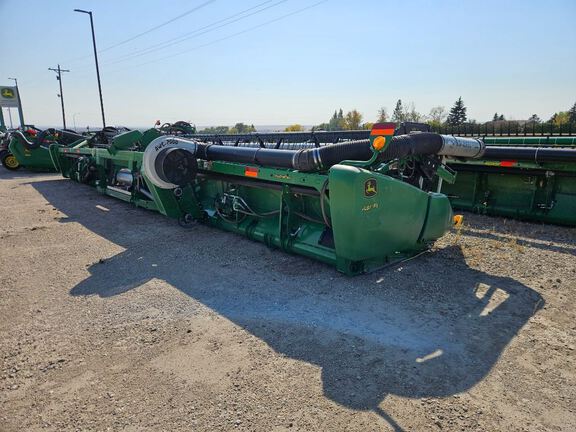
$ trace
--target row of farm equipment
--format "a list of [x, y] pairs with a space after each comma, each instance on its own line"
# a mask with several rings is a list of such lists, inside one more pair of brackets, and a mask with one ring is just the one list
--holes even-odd
[[237, 233], [279, 249], [311, 257], [333, 265], [341, 272], [351, 275], [368, 271], [415, 255], [444, 234], [455, 222], [452, 208], [576, 227], [576, 137], [458, 137], [428, 132], [426, 125], [384, 123], [375, 125], [371, 131], [260, 133], [229, 135], [203, 135], [184, 122], [163, 125], [145, 131], [108, 129], [88, 136], [52, 129], [31, 132], [21, 131], [11, 133], [7, 150], [21, 167], [57, 171], [65, 177], [94, 187], [100, 192], [176, 219], [184, 226], [199, 222]]

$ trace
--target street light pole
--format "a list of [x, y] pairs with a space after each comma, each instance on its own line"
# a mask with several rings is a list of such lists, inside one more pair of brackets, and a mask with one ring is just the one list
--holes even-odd
[[63, 129], [66, 129], [66, 120], [65, 116], [64, 99], [62, 85], [62, 80], [61, 73], [64, 72], [71, 72], [68, 70], [61, 69], [59, 63], [57, 69], [55, 68], [47, 68], [50, 70], [57, 72], [57, 79], [59, 82], [60, 92], [59, 96], [61, 100], [61, 105], [63, 121]]
[[22, 105], [21, 100], [20, 93], [17, 80], [16, 78], [7, 78], [14, 81], [15, 83], [16, 90], [17, 94], [17, 99], [19, 107], [19, 117], [22, 129], [24, 129], [24, 119]]
[[98, 61], [97, 52], [93, 19], [92, 11], [87, 11], [79, 9], [74, 9], [75, 12], [84, 13], [89, 15], [90, 19], [91, 28], [93, 44], [94, 53], [96, 69], [98, 86], [100, 102], [101, 107], [102, 121], [103, 127], [107, 127], [106, 126], [103, 101], [99, 68]]
[[73, 114], [73, 118], [74, 130], [77, 131], [76, 120], [76, 116], [81, 113], [77, 112]]

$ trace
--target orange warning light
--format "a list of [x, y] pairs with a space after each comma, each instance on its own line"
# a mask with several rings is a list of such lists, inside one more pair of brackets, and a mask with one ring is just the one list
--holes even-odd
[[372, 144], [373, 148], [377, 151], [381, 151], [384, 147], [386, 143], [386, 138], [383, 136], [379, 136], [374, 139]]

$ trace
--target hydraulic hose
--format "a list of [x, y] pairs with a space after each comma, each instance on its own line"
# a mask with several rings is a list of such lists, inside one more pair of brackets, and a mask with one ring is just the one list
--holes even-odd
[[[183, 181], [189, 181], [196, 173], [190, 169], [194, 163], [194, 159], [243, 163], [271, 167], [292, 169], [304, 172], [324, 171], [345, 160], [365, 161], [374, 154], [368, 139], [351, 141], [315, 148], [296, 150], [284, 150], [264, 148], [226, 146], [203, 143], [188, 139], [164, 136], [156, 139], [147, 146], [143, 159], [144, 170], [148, 176], [157, 186], [166, 188]], [[385, 161], [412, 155], [431, 155], [435, 154], [471, 158], [480, 157], [486, 148], [481, 140], [440, 135], [432, 133], [419, 133], [392, 137], [383, 152], [379, 154], [378, 161]], [[164, 166], [169, 159], [174, 162], [170, 167]], [[168, 173], [180, 169], [182, 173]], [[182, 150], [175, 153], [174, 148]]]

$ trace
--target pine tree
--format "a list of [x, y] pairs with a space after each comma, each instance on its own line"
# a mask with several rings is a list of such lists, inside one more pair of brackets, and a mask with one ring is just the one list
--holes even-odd
[[503, 114], [501, 114], [498, 119], [500, 121], [505, 121], [505, 118]]
[[340, 109], [335, 111], [333, 116], [328, 124], [328, 130], [332, 131], [336, 131], [343, 130], [345, 127], [345, 120], [343, 111], [340, 107]]
[[493, 117], [493, 120], [491, 121], [497, 121], [499, 120], [499, 116], [497, 112], [496, 112]]
[[338, 113], [336, 109], [333, 115], [328, 124], [328, 130], [332, 131], [337, 130], [338, 130]]
[[533, 114], [528, 120], [528, 123], [540, 123], [541, 121], [541, 120], [537, 114]]
[[392, 121], [397, 122], [401, 122], [405, 121], [405, 117], [406, 117], [403, 107], [401, 99], [399, 99], [393, 112], [392, 117]]
[[466, 110], [468, 109], [464, 105], [461, 97], [455, 102], [455, 103], [450, 112], [447, 119], [447, 124], [452, 125], [460, 125], [464, 123], [467, 119]]
[[576, 104], [575, 102], [571, 109], [568, 111], [569, 117], [569, 122], [572, 123], [576, 123]]

